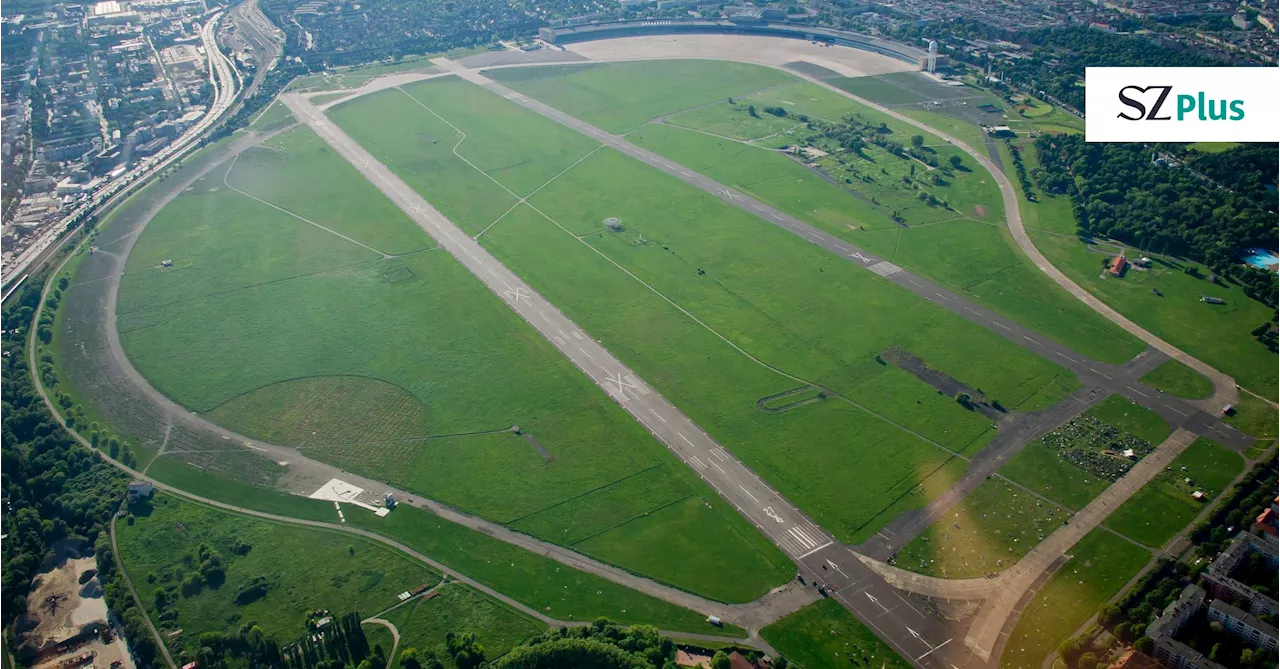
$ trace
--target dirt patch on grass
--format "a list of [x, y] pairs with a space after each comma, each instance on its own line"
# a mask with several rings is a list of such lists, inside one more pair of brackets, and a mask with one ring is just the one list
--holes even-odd
[[975, 205], [973, 209], [974, 215], [979, 218], [984, 217], [990, 212], [987, 207], [983, 205]]

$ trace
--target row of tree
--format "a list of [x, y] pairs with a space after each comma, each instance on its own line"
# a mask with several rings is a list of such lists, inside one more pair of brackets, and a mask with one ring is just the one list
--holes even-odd
[[[1088, 143], [1079, 135], [1043, 135], [1034, 142], [1041, 166], [1033, 173], [1037, 183], [1046, 193], [1070, 195], [1080, 235], [1108, 237], [1148, 251], [1166, 253], [1206, 264], [1216, 272], [1240, 282], [1250, 297], [1276, 307], [1276, 274], [1244, 265], [1241, 260], [1243, 250], [1254, 247], [1275, 248], [1278, 232], [1276, 214], [1250, 195], [1227, 188], [1178, 163], [1163, 147], [1121, 143]], [[1254, 166], [1256, 174], [1235, 177], [1238, 183], [1274, 183], [1276, 175], [1273, 144], [1271, 164]], [[1239, 148], [1224, 153], [1226, 161]]]

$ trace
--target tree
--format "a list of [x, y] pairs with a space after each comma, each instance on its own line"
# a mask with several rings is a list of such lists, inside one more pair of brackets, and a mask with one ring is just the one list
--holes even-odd
[[1086, 652], [1081, 654], [1076, 663], [1076, 669], [1095, 669], [1098, 665], [1098, 660], [1096, 656], [1093, 652]]
[[400, 665], [402, 669], [423, 669], [422, 664], [419, 659], [417, 650], [414, 648], [406, 648], [401, 652], [400, 661]]
[[725, 654], [723, 650], [717, 650], [710, 663], [710, 669], [730, 669], [731, 663], [727, 654]]
[[1059, 656], [1069, 665], [1073, 664], [1080, 653], [1083, 643], [1081, 639], [1074, 637], [1070, 637], [1059, 644], [1058, 649]]
[[925, 138], [921, 135], [917, 134], [910, 138], [911, 145], [916, 148], [920, 148], [923, 146]]
[[1154, 648], [1154, 642], [1152, 638], [1145, 636], [1138, 638], [1134, 643], [1134, 648], [1140, 652], [1150, 655]]
[[963, 161], [959, 155], [953, 154], [948, 159], [951, 166], [956, 169], [961, 169], [963, 166]]

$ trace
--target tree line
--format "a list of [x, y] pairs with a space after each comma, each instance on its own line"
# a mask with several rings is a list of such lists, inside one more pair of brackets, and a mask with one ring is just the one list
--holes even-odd
[[[1152, 252], [1170, 254], [1208, 265], [1214, 272], [1239, 282], [1250, 297], [1275, 308], [1277, 287], [1276, 274], [1242, 264], [1242, 251], [1255, 247], [1275, 249], [1278, 232], [1275, 212], [1254, 199], [1252, 192], [1241, 192], [1222, 186], [1181, 163], [1166, 147], [1129, 143], [1088, 143], [1079, 135], [1043, 135], [1034, 142], [1041, 166], [1033, 171], [1036, 182], [1046, 193], [1070, 196], [1079, 235], [1107, 237]], [[1236, 175], [1227, 182], [1247, 184], [1275, 182], [1274, 145], [1270, 167], [1258, 165], [1256, 175]], [[1223, 153], [1222, 164], [1229, 164], [1234, 149]]]
[[26, 613], [30, 582], [38, 572], [53, 543], [66, 538], [81, 539], [93, 546], [108, 608], [121, 619], [140, 668], [152, 667], [156, 650], [140, 612], [136, 608], [115, 568], [106, 529], [112, 515], [120, 507], [128, 477], [78, 444], [52, 416], [34, 386], [27, 360], [27, 339], [47, 275], [31, 277], [3, 309], [2, 362], [0, 366], [0, 410], [4, 415], [0, 427], [0, 492], [3, 498], [3, 568], [0, 572], [0, 614], [7, 633], [12, 634], [14, 620]]

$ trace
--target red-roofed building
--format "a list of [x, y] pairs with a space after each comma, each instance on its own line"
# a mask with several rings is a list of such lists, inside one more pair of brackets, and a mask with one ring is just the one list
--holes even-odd
[[1275, 505], [1273, 505], [1262, 512], [1255, 520], [1252, 527], [1264, 533], [1274, 537], [1278, 536], [1277, 529], [1278, 516]]
[[1107, 271], [1114, 277], [1121, 277], [1127, 268], [1128, 262], [1125, 256], [1122, 254], [1113, 259]]

